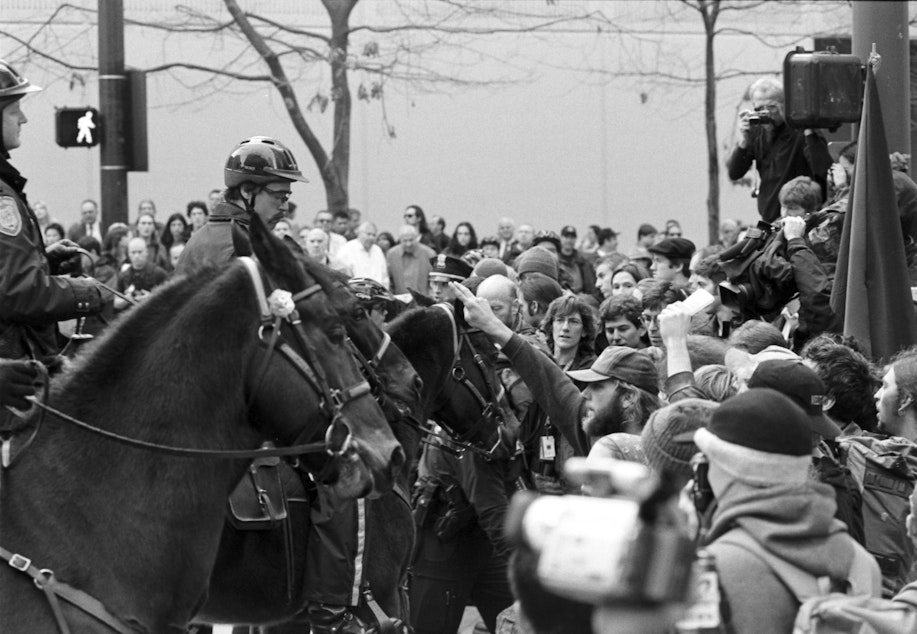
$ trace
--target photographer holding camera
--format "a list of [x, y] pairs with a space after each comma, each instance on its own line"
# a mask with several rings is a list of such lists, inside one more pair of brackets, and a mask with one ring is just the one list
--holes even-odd
[[770, 223], [780, 217], [779, 191], [782, 185], [797, 176], [810, 176], [818, 182], [824, 195], [828, 170], [832, 162], [825, 139], [811, 129], [800, 130], [789, 128], [784, 117], [784, 92], [782, 84], [770, 76], [758, 80], [750, 87], [749, 94], [754, 110], [740, 112], [738, 128], [738, 141], [727, 161], [729, 178], [734, 181], [741, 179], [755, 162], [760, 182], [753, 195], [757, 198], [758, 211], [764, 221]]

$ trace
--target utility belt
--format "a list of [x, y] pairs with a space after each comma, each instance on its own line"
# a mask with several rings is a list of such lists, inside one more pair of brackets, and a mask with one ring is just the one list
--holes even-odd
[[476, 513], [458, 483], [452, 478], [441, 476], [423, 476], [416, 483], [412, 498], [412, 507], [415, 526], [418, 531], [429, 527], [441, 542], [449, 542], [476, 524]]

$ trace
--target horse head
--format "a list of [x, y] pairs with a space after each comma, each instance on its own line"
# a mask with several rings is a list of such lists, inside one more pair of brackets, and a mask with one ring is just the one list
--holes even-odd
[[[279, 313], [290, 311], [284, 319], [273, 319], [280, 328], [261, 335], [269, 348], [272, 336], [287, 339], [296, 343], [295, 350], [308, 367], [279, 355], [258, 360], [266, 368], [263, 378], [255, 374], [254, 395], [260, 412], [274, 412], [282, 408], [292, 421], [301, 416], [302, 394], [311, 390], [318, 393], [328, 421], [325, 433], [327, 455], [319, 459], [309, 455], [304, 458], [306, 465], [340, 497], [350, 498], [370, 494], [381, 494], [391, 489], [396, 474], [405, 461], [404, 452], [394, 435], [348, 347], [344, 325], [321, 286], [298, 262], [293, 253], [265, 227], [255, 214], [250, 225], [252, 248], [269, 280], [287, 293], [274, 296], [281, 304], [286, 303]], [[291, 362], [297, 369], [298, 378], [284, 380], [280, 377], [287, 374]], [[269, 392], [260, 392], [272, 379], [280, 382]], [[291, 426], [286, 433], [297, 433]]]
[[423, 393], [426, 416], [436, 421], [451, 437], [445, 444], [491, 456], [505, 455], [514, 450], [514, 433], [500, 404], [502, 391], [496, 375], [497, 351], [484, 334], [469, 328], [451, 305], [437, 304], [431, 307], [414, 309], [401, 315], [388, 325], [393, 339], [425, 380]]
[[346, 284], [347, 277], [304, 254], [298, 258], [305, 271], [321, 285], [330, 304], [344, 324], [349, 338], [355, 348], [354, 353], [386, 417], [393, 426], [393, 431], [410, 456], [415, 453], [417, 442], [416, 430], [424, 419], [421, 392], [424, 383], [413, 366], [398, 347], [392, 343], [391, 336], [369, 319], [364, 307]]

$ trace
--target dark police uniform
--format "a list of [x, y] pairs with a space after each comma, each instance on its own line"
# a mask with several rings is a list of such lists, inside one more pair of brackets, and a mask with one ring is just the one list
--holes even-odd
[[513, 490], [514, 472], [507, 460], [486, 460], [472, 452], [465, 452], [460, 457], [435, 445], [426, 445], [419, 466], [419, 478], [415, 489], [414, 502], [417, 543], [411, 571], [410, 597], [411, 623], [417, 634], [449, 634], [457, 631], [466, 605], [472, 604], [476, 606], [489, 630], [494, 632], [497, 615], [514, 602], [508, 579], [508, 557], [511, 549], [502, 534], [508, 502]]
[[27, 205], [23, 190], [27, 180], [4, 158], [0, 157], [0, 299], [0, 357], [46, 359], [60, 353], [60, 346], [57, 322], [99, 312], [102, 306], [100, 292], [94, 281], [87, 278], [75, 278], [52, 274], [52, 265], [48, 259], [37, 220]]

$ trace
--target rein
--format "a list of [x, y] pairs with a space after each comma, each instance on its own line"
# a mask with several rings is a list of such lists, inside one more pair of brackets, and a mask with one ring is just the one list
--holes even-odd
[[[250, 450], [223, 450], [180, 447], [161, 444], [130, 437], [89, 424], [48, 405], [49, 385], [46, 377], [42, 399], [28, 398], [40, 411], [35, 429], [17, 455], [10, 458], [10, 437], [15, 430], [0, 430], [0, 466], [9, 467], [34, 440], [47, 413], [87, 431], [128, 446], [173, 456], [215, 459], [251, 459], [300, 455], [324, 452], [334, 459], [344, 455], [352, 445], [352, 432], [343, 410], [354, 400], [371, 394], [370, 384], [365, 380], [344, 389], [331, 388], [323, 369], [317, 362], [316, 355], [309, 344], [295, 308], [296, 302], [305, 299], [322, 290], [318, 283], [293, 295], [277, 289], [270, 297], [266, 296], [259, 266], [249, 257], [240, 257], [253, 283], [261, 315], [258, 338], [266, 350], [246, 409], [250, 410], [259, 389], [265, 378], [272, 355], [276, 351], [294, 367], [321, 399], [320, 406], [332, 419], [321, 442], [299, 443], [284, 447], [266, 447]], [[31, 577], [37, 588], [45, 593], [61, 634], [71, 634], [71, 630], [64, 617], [59, 599], [65, 600], [120, 634], [129, 634], [148, 631], [140, 624], [129, 624], [109, 611], [103, 603], [86, 593], [56, 579], [53, 570], [36, 568], [30, 559], [0, 546], [0, 556], [10, 567]], [[280, 338], [283, 319], [288, 321], [306, 359]], [[333, 467], [332, 459], [322, 468], [319, 479]], [[388, 345], [385, 340], [374, 361], [381, 357]], [[264, 333], [269, 329], [272, 333], [265, 344]], [[281, 293], [276, 300], [276, 307], [272, 302], [276, 293]]]

